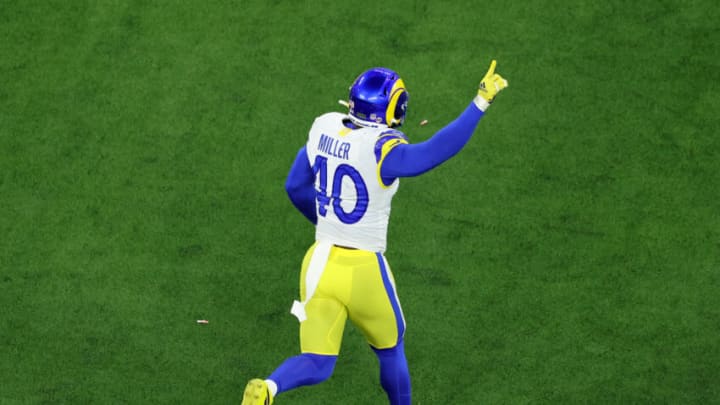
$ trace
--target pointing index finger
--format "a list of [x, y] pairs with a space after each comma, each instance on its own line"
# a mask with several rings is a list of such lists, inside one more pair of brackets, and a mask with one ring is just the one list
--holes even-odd
[[496, 65], [496, 60], [492, 60], [490, 67], [487, 74], [489, 75], [493, 75], [495, 71]]

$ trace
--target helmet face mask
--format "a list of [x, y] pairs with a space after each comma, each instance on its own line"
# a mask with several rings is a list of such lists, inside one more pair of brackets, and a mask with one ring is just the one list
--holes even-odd
[[407, 108], [408, 96], [404, 83], [397, 73], [387, 68], [372, 68], [361, 74], [354, 82], [350, 88], [349, 101], [349, 114], [352, 121], [358, 125], [376, 127], [384, 126], [389, 127], [396, 127], [403, 124]]

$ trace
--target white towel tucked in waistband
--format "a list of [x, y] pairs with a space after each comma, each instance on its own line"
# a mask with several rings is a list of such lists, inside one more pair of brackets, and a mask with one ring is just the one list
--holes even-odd
[[328, 242], [322, 242], [318, 241], [315, 247], [309, 263], [305, 278], [305, 300], [301, 302], [295, 299], [290, 312], [298, 318], [299, 322], [304, 322], [307, 318], [305, 310], [305, 306], [312, 297], [318, 285], [328, 260], [332, 244]]

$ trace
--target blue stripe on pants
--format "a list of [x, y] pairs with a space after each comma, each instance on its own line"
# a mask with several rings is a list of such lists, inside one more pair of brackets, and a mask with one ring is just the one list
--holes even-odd
[[376, 253], [384, 286], [393, 309], [395, 315], [398, 334], [398, 342], [401, 342], [405, 329], [405, 323], [400, 305], [398, 301], [395, 289], [390, 279], [383, 255], [380, 253]]

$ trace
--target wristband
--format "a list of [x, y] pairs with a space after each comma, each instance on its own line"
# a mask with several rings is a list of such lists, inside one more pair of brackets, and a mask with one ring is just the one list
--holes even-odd
[[473, 100], [473, 101], [478, 108], [485, 113], [486, 109], [490, 106], [490, 103], [484, 98], [478, 94], [478, 96], [477, 94]]

